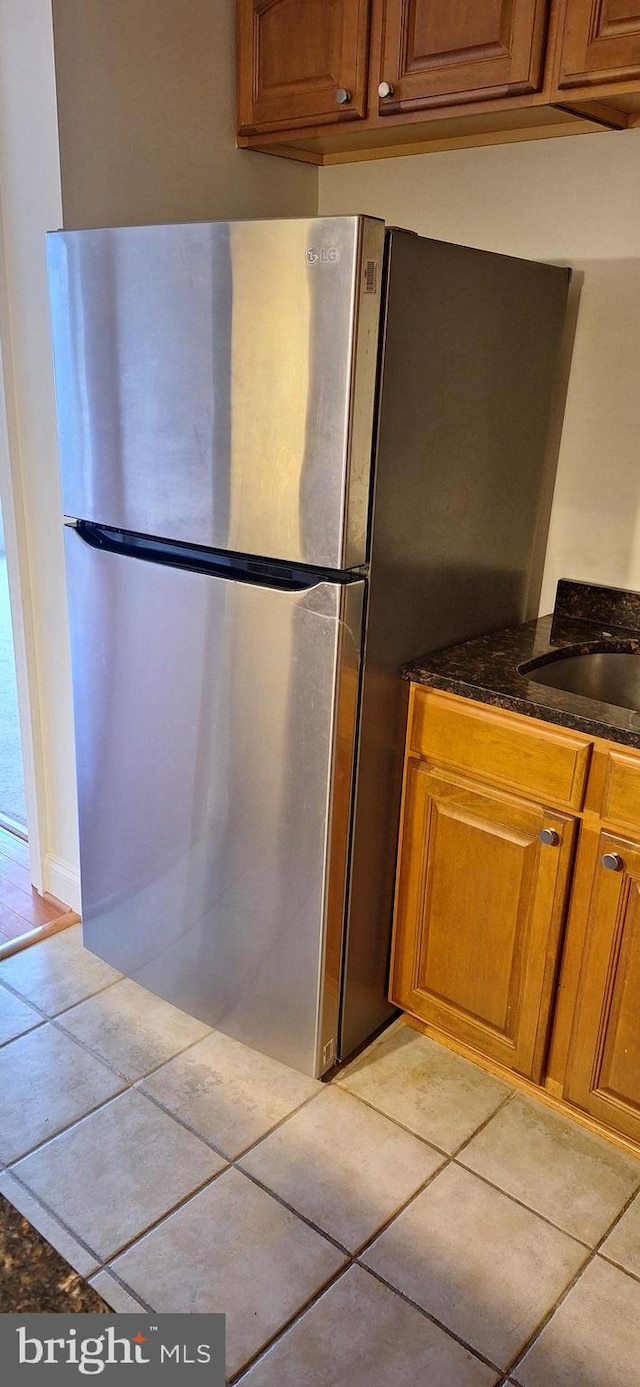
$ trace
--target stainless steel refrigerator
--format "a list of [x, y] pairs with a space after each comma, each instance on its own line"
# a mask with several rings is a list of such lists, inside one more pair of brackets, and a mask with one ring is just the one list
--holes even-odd
[[406, 698], [399, 666], [421, 652], [527, 617], [536, 607], [554, 468], [549, 438], [570, 272], [422, 238], [362, 216], [306, 220], [171, 225], [51, 233], [48, 248], [74, 688], [84, 942], [89, 949], [149, 989], [229, 1035], [311, 1074], [322, 1074], [374, 1032], [391, 1014], [386, 992]]

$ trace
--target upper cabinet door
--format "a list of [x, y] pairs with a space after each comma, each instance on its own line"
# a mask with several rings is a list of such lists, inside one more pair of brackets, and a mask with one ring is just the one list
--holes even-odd
[[301, 126], [363, 116], [366, 109], [366, 78], [368, 51], [369, 0], [238, 0], [238, 91], [240, 132]]
[[395, 114], [431, 106], [450, 105], [538, 91], [542, 85], [544, 44], [549, 0], [459, 0], [455, 5], [449, 0], [383, 0], [383, 31], [379, 97], [380, 114]]
[[563, 36], [561, 49], [558, 88], [572, 88], [640, 78], [640, 0], [565, 0], [564, 13], [560, 15]]

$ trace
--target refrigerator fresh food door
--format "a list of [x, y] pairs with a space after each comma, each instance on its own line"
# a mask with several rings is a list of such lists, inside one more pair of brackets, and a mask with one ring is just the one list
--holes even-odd
[[53, 233], [47, 237], [63, 501], [66, 515], [143, 534], [336, 569], [356, 567], [366, 560], [366, 538], [384, 226], [363, 216], [324, 219], [155, 226]]
[[78, 776], [84, 941], [88, 948], [153, 992], [252, 1047], [313, 1075], [321, 1073], [335, 1058], [340, 963], [364, 583], [329, 583], [288, 592], [97, 549], [66, 527]]

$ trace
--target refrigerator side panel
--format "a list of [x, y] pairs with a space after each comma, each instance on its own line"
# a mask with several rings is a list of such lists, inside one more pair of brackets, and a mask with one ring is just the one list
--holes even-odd
[[285, 559], [335, 570], [364, 564], [384, 225], [366, 217], [156, 226], [51, 233], [47, 242], [64, 513], [115, 528], [236, 552]]
[[408, 686], [399, 677], [400, 666], [417, 655], [529, 617], [539, 589], [538, 559], [548, 520], [548, 506], [557, 456], [549, 447], [570, 271], [429, 240], [393, 230], [390, 237], [371, 549], [371, 562], [345, 975], [341, 1054], [346, 1055], [391, 1014], [386, 992]]
[[337, 707], [349, 688], [355, 705], [358, 632], [347, 627], [346, 588], [326, 583], [290, 593], [94, 549], [69, 527], [66, 533], [78, 774], [83, 925], [86, 946], [153, 992], [242, 1042], [311, 1074], [321, 1071], [323, 1048], [337, 1036], [337, 1002], [330, 978], [335, 939], [330, 902], [343, 911], [344, 865], [331, 851], [332, 802], [340, 802], [339, 780], [351, 793], [353, 713], [340, 727]]

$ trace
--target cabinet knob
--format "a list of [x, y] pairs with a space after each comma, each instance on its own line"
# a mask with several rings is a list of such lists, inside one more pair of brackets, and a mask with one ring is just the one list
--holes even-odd
[[538, 836], [541, 843], [551, 846], [556, 846], [559, 844], [560, 840], [559, 834], [553, 829], [549, 828], [544, 828], [539, 831]]
[[392, 84], [386, 81], [381, 81], [378, 87], [378, 94], [381, 99], [385, 99], [391, 97], [394, 92], [394, 88]]
[[336, 91], [335, 100], [336, 98], [336, 103], [342, 105], [351, 102], [352, 98], [351, 92], [340, 86]]
[[624, 864], [622, 859], [618, 853], [605, 853], [601, 859], [601, 865], [606, 869], [612, 871], [619, 871], [623, 869]]

